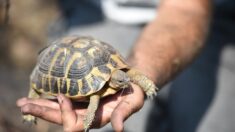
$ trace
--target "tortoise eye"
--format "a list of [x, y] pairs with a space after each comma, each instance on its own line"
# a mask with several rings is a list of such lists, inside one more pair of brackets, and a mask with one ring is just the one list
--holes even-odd
[[120, 80], [117, 82], [121, 83], [124, 81]]

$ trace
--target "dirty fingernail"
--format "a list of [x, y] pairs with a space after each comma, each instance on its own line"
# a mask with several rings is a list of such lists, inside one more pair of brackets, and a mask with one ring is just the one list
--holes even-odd
[[57, 98], [59, 103], [62, 104], [63, 102], [62, 96], [60, 95], [58, 95]]

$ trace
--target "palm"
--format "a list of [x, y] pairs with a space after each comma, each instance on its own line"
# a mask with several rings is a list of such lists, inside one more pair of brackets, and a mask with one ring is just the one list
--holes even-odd
[[[54, 123], [60, 124], [64, 126], [64, 129], [69, 128], [69, 130], [83, 131], [83, 121], [84, 117], [87, 113], [86, 105], [82, 103], [75, 103], [71, 104], [71, 101], [63, 96], [62, 97], [62, 104], [57, 102], [44, 99], [28, 99], [24, 98], [17, 101], [17, 105], [22, 109], [23, 114], [31, 114], [38, 117]], [[121, 91], [114, 95], [101, 99], [98, 109], [96, 113], [96, 117], [93, 123], [92, 128], [98, 128], [103, 126], [111, 121], [113, 125], [114, 129], [123, 129], [122, 122], [129, 116], [133, 113], [139, 110], [143, 105], [143, 100], [144, 95], [142, 91], [139, 87], [135, 86], [123, 91]]]
[[[92, 127], [101, 127], [108, 123], [109, 122], [112, 115], [112, 113], [119, 103], [123, 100], [128, 96], [130, 96], [129, 92], [125, 91], [123, 92], [119, 92], [116, 94], [112, 96], [109, 96], [105, 98], [101, 99], [99, 106], [96, 113], [96, 117], [93, 124], [95, 125]], [[81, 105], [81, 103], [77, 102], [79, 103], [73, 103], [73, 109], [77, 116], [79, 116], [84, 117], [87, 113], [87, 105]]]

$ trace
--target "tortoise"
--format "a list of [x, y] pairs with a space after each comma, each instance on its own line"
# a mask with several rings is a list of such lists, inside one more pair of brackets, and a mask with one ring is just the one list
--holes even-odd
[[[42, 50], [39, 54], [37, 63], [32, 72], [30, 78], [30, 88], [28, 96], [30, 98], [39, 98], [43, 94], [55, 96], [60, 93], [75, 101], [89, 101], [88, 112], [84, 119], [84, 128], [87, 132], [93, 120], [99, 103], [100, 98], [114, 94], [121, 89], [129, 87], [131, 82], [140, 86], [149, 98], [156, 96], [156, 92], [158, 89], [153, 82], [144, 75], [128, 65], [124, 60], [124, 59], [113, 47], [106, 43], [90, 37], [74, 36], [67, 36], [55, 41], [50, 45]], [[36, 123], [36, 118], [31, 115], [24, 115], [23, 118], [24, 122]]]

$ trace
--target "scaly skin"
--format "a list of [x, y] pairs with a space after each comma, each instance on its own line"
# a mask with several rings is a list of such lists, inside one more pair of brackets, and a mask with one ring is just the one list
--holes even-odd
[[84, 128], [85, 132], [88, 132], [93, 120], [94, 120], [96, 111], [98, 107], [99, 103], [100, 97], [99, 95], [92, 95], [90, 98], [90, 102], [88, 107], [88, 111], [86, 116], [84, 120]]
[[[37, 123], [36, 118], [37, 117], [27, 114], [29, 115], [23, 115], [22, 119], [23, 117], [23, 123], [25, 123], [31, 125], [36, 124]], [[35, 99], [40, 98], [40, 94], [35, 91], [34, 89], [30, 88], [28, 96], [28, 98], [34, 98]]]
[[134, 69], [130, 69], [127, 73], [131, 80], [131, 83], [132, 81], [135, 85], [136, 84], [142, 88], [145, 93], [146, 94], [148, 98], [152, 99], [153, 97], [157, 95], [158, 88], [155, 86], [154, 82], [141, 73]]

